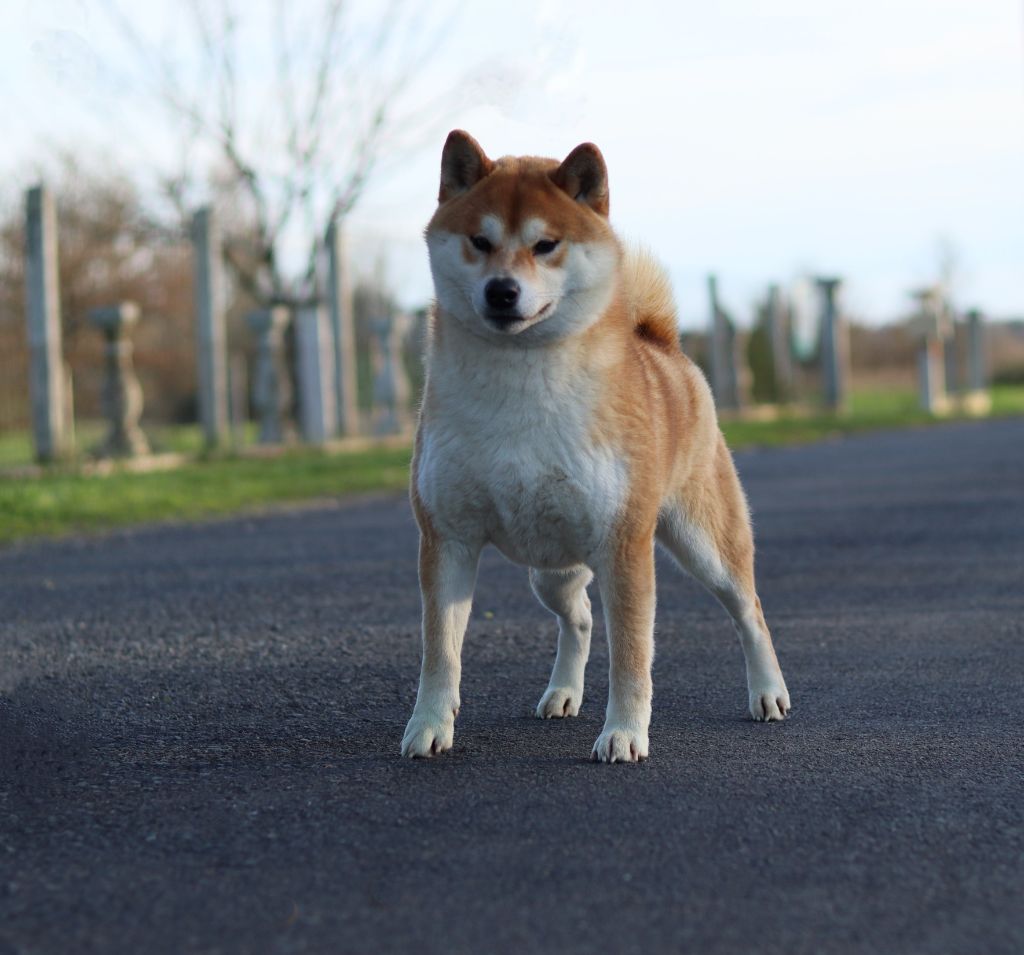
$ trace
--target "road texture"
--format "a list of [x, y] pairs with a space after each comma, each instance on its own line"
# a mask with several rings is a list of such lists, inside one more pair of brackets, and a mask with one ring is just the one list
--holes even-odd
[[607, 684], [604, 630], [597, 622], [587, 695], [579, 719], [543, 722], [531, 716], [553, 658], [555, 625], [529, 594], [525, 571], [486, 554], [464, 656], [463, 704], [453, 753], [426, 763], [399, 759], [399, 743], [415, 694], [419, 643], [414, 524], [405, 501], [391, 497], [197, 525], [148, 528], [98, 539], [29, 544], [0, 553], [0, 952], [525, 952], [1018, 953], [1024, 950], [1024, 420], [863, 436], [810, 447], [737, 455], [757, 524], [759, 588], [795, 705], [785, 725], [748, 721], [741, 652], [723, 611], [666, 561], [659, 566], [658, 648], [650, 760], [640, 765], [595, 765], [586, 760], [601, 726]]

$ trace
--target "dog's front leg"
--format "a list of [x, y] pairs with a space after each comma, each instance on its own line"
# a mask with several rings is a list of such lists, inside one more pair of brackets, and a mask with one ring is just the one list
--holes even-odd
[[428, 757], [450, 750], [453, 744], [454, 721], [460, 706], [459, 687], [461, 671], [461, 649], [471, 607], [480, 549], [457, 542], [440, 540], [432, 534], [425, 533], [421, 535], [419, 566], [423, 611], [422, 632], [423, 639], [421, 671], [416, 703], [402, 742], [402, 755], [410, 757]]
[[598, 581], [603, 603], [609, 643], [609, 697], [604, 728], [594, 745], [592, 758], [601, 762], [634, 762], [647, 758], [652, 692], [653, 631], [655, 607], [654, 534], [618, 542], [598, 569]]

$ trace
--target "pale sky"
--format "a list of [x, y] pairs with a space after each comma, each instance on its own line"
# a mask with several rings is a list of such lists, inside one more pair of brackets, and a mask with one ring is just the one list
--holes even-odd
[[[802, 274], [820, 272], [845, 276], [845, 308], [857, 317], [876, 323], [908, 312], [908, 290], [936, 278], [941, 239], [957, 250], [955, 297], [960, 307], [980, 307], [995, 317], [1024, 316], [1024, 5], [1013, 0], [813, 0], [646, 3], [520, 2], [462, 4], [434, 60], [416, 84], [409, 104], [429, 103], [471, 74], [481, 81], [472, 98], [453, 97], [420, 151], [383, 164], [351, 221], [350, 232], [363, 269], [378, 260], [407, 305], [429, 298], [429, 274], [420, 233], [435, 204], [440, 146], [449, 127], [467, 128], [492, 156], [518, 152], [561, 157], [582, 140], [597, 142], [609, 165], [613, 223], [625, 238], [646, 243], [667, 267], [675, 285], [683, 326], [702, 326], [707, 316], [705, 275], [715, 271], [726, 302], [745, 324], [753, 301], [771, 281], [788, 284]], [[115, 47], [93, 0], [6, 0], [0, 7], [0, 93], [6, 146], [0, 166], [7, 182], [21, 183], [27, 163], [51, 144], [68, 141], [140, 170], [167, 160], [159, 125], [108, 78]], [[180, 5], [155, 1], [133, 16], [156, 36], [179, 15]], [[428, 26], [444, 26], [425, 1], [420, 12]]]

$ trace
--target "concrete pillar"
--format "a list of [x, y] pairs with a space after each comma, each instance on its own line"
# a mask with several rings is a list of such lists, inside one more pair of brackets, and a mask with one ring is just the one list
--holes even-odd
[[969, 391], [985, 391], [988, 387], [988, 369], [985, 342], [985, 332], [983, 315], [978, 310], [971, 310], [966, 317], [967, 341], [967, 385]]
[[822, 314], [820, 338], [823, 396], [825, 406], [835, 412], [845, 411], [848, 403], [849, 357], [848, 332], [845, 322], [838, 310], [837, 291], [843, 280], [831, 277], [820, 277], [815, 280], [822, 294]]
[[330, 321], [333, 333], [334, 397], [334, 411], [337, 430], [340, 435], [353, 435], [359, 432], [359, 418], [357, 402], [357, 363], [351, 283], [344, 232], [339, 219], [333, 219], [327, 229], [325, 240], [328, 266], [327, 293]]
[[148, 442], [138, 424], [143, 408], [143, 392], [133, 367], [133, 346], [128, 334], [140, 318], [139, 308], [135, 303], [126, 302], [118, 305], [90, 310], [89, 321], [105, 335], [105, 373], [101, 404], [108, 423], [108, 433], [94, 452], [101, 457], [131, 457], [150, 453]]
[[206, 446], [215, 447], [225, 444], [229, 434], [225, 315], [225, 295], [220, 235], [213, 209], [208, 206], [198, 210], [193, 217], [192, 234], [194, 249], [194, 288], [197, 325], [197, 345], [199, 416]]
[[324, 306], [319, 303], [308, 303], [299, 307], [296, 316], [295, 339], [298, 377], [300, 430], [305, 441], [315, 444], [322, 444], [335, 434], [334, 410], [335, 398], [333, 375], [334, 364], [329, 321]]
[[62, 362], [62, 333], [60, 316], [56, 211], [52, 195], [42, 186], [37, 186], [26, 193], [26, 245], [25, 257], [27, 330], [30, 354], [30, 387], [34, 440], [37, 459], [42, 462], [58, 460], [71, 452], [71, 423], [68, 418], [67, 374]]
[[948, 398], [946, 394], [942, 342], [936, 337], [928, 336], [923, 339], [918, 357], [919, 379], [919, 393], [921, 408], [930, 414], [945, 414], [948, 410]]
[[918, 357], [919, 383], [919, 396], [922, 409], [930, 414], [941, 415], [949, 412], [949, 401], [946, 388], [946, 367], [944, 341], [949, 335], [948, 321], [943, 305], [940, 290], [936, 287], [929, 287], [911, 293], [919, 304], [919, 313], [914, 322], [920, 341]]
[[776, 401], [787, 401], [793, 397], [793, 366], [791, 350], [788, 310], [779, 286], [774, 284], [769, 287], [767, 306], [767, 331], [773, 366], [776, 389]]
[[709, 342], [710, 357], [709, 364], [711, 383], [716, 405], [719, 410], [738, 411], [741, 405], [739, 387], [736, 333], [734, 324], [719, 304], [717, 294], [717, 281], [715, 275], [709, 275], [707, 280], [711, 307]]
[[950, 315], [948, 326], [948, 333], [943, 342], [944, 374], [947, 394], [954, 395], [962, 390], [959, 359], [959, 339], [958, 326], [954, 316]]
[[981, 313], [975, 310], [967, 313], [965, 317], [964, 330], [966, 353], [966, 386], [960, 397], [961, 407], [968, 413], [974, 415], [985, 415], [991, 411], [991, 395], [989, 389], [988, 364], [986, 351], [984, 321]]
[[385, 314], [372, 322], [373, 335], [371, 341], [374, 378], [373, 403], [373, 431], [379, 435], [404, 433], [410, 426], [408, 407], [410, 389], [402, 358], [402, 342], [408, 327], [408, 319], [404, 316], [397, 316]]
[[252, 401], [260, 421], [259, 440], [261, 444], [273, 444], [282, 442], [285, 437], [285, 413], [290, 400], [290, 391], [284, 345], [284, 333], [291, 316], [289, 310], [284, 305], [247, 314], [246, 320], [256, 339], [257, 345], [252, 392]]

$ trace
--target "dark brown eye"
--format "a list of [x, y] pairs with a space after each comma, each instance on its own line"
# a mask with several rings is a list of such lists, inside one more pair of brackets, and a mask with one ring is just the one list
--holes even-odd
[[533, 251], [535, 255], [545, 255], [554, 251], [559, 244], [559, 240], [542, 239], [533, 245]]
[[488, 253], [492, 251], [493, 247], [490, 241], [485, 237], [481, 235], [471, 236], [470, 242], [479, 252]]

